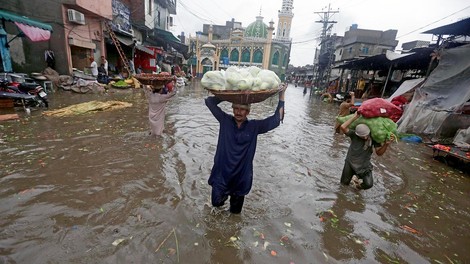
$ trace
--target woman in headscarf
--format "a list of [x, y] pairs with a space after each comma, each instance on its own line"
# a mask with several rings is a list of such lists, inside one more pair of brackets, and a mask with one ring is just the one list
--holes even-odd
[[391, 138], [382, 145], [381, 145], [372, 139], [370, 135], [370, 130], [368, 126], [364, 124], [357, 125], [355, 129], [348, 128], [350, 124], [360, 117], [357, 111], [353, 116], [341, 125], [340, 128], [343, 133], [351, 138], [351, 144], [348, 151], [342, 173], [341, 179], [341, 183], [345, 185], [349, 185], [354, 175], [356, 175], [358, 179], [362, 179], [362, 183], [354, 182], [357, 189], [370, 189], [373, 185], [371, 155], [372, 155], [374, 148], [377, 155], [379, 156], [383, 155], [394, 138], [392, 133]]

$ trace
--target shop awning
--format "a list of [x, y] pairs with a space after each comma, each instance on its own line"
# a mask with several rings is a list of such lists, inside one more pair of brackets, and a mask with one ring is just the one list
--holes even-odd
[[32, 41], [34, 42], [45, 41], [49, 40], [51, 35], [51, 31], [46, 30], [31, 26], [17, 22], [14, 22], [19, 29]]
[[157, 39], [169, 45], [177, 51], [185, 56], [185, 58], [188, 53], [189, 47], [181, 42], [179, 39], [174, 36], [171, 32], [156, 28], [155, 28], [153, 33], [153, 38]]
[[176, 42], [176, 43], [180, 43], [182, 42], [171, 33], [171, 32], [156, 28], [155, 29], [155, 35], [157, 38], [161, 38], [167, 41]]
[[147, 53], [151, 55], [154, 55], [154, 51], [153, 50], [146, 47], [142, 45], [138, 44], [135, 45], [136, 49], [137, 49], [143, 52]]
[[134, 43], [133, 39], [129, 37], [122, 36], [115, 34], [117, 35], [115, 35], [118, 40], [118, 41], [127, 46], [132, 46]]
[[49, 25], [41, 22], [30, 19], [24, 16], [17, 15], [3, 10], [0, 10], [0, 19], [4, 19], [8, 21], [15, 22], [16, 22], [45, 30], [53, 32], [52, 26]]
[[[21, 32], [20, 32], [17, 37], [26, 35], [30, 40], [34, 42], [43, 41], [49, 40], [51, 35], [52, 29], [50, 25], [36, 21], [30, 19], [26, 17], [17, 15], [6, 11], [0, 10], [0, 19], [12, 22], [15, 24]], [[20, 35], [22, 31], [25, 35]]]
[[423, 32], [423, 34], [445, 35], [466, 36], [470, 36], [470, 18], [467, 18], [460, 21], [450, 24], [439, 27]]

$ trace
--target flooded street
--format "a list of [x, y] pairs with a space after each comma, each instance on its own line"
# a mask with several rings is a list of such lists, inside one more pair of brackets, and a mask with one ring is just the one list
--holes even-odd
[[[77, 94], [61, 91], [50, 94], [51, 110], [78, 103], [94, 100], [117, 100], [133, 103], [131, 108], [69, 117], [49, 117], [41, 115], [41, 111], [33, 111], [30, 117], [0, 123], [0, 152], [2, 158], [0, 172], [0, 263], [297, 263], [469, 263], [470, 259], [467, 247], [470, 243], [470, 176], [432, 159], [432, 150], [422, 145], [402, 142], [394, 143], [382, 157], [373, 156], [374, 187], [366, 191], [356, 191], [351, 187], [340, 186], [339, 181], [349, 142], [343, 135], [334, 135], [333, 127], [338, 105], [323, 103], [302, 93], [302, 87], [289, 86], [286, 92], [286, 114], [284, 123], [274, 130], [259, 137], [254, 163], [254, 182], [241, 214], [213, 213], [209, 205], [211, 188], [207, 183], [215, 154], [219, 125], [202, 100], [209, 94], [196, 83], [181, 89], [168, 105], [164, 137], [156, 139], [148, 136], [147, 106], [144, 93], [139, 90], [111, 90], [107, 95]], [[249, 118], [264, 118], [273, 112], [277, 103], [277, 95], [262, 103], [253, 105]], [[223, 110], [231, 112], [229, 103], [221, 103]]]

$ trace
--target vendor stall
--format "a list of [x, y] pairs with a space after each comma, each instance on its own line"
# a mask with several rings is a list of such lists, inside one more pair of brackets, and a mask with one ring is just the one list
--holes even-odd
[[468, 173], [470, 173], [470, 149], [464, 149], [455, 145], [449, 145], [435, 144], [433, 145], [428, 145], [428, 147], [432, 148], [433, 152], [433, 158], [443, 162], [447, 165], [451, 165], [463, 170]]

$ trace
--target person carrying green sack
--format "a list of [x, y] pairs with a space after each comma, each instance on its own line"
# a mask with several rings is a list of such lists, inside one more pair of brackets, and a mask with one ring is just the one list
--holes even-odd
[[389, 139], [385, 141], [382, 145], [371, 138], [369, 126], [364, 124], [360, 124], [355, 127], [355, 129], [350, 129], [349, 127], [354, 121], [360, 117], [360, 116], [357, 112], [341, 125], [340, 128], [343, 133], [351, 138], [351, 142], [347, 154], [341, 177], [341, 184], [345, 185], [349, 185], [354, 175], [356, 175], [358, 179], [362, 180], [362, 183], [357, 180], [353, 181], [356, 188], [361, 189], [368, 189], [373, 186], [372, 167], [371, 158], [374, 148], [377, 156], [382, 156], [386, 151], [391, 142], [395, 139], [394, 134], [391, 134]]

